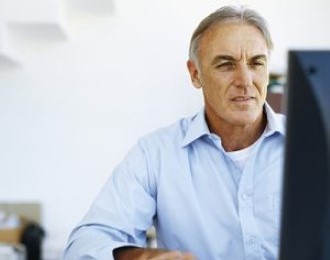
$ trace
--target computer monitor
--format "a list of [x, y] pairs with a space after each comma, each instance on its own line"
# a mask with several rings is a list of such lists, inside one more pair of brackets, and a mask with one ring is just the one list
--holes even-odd
[[289, 54], [287, 91], [286, 96], [287, 129], [284, 168], [284, 174], [280, 247], [280, 260], [330, 260], [330, 254], [330, 51], [290, 51]]

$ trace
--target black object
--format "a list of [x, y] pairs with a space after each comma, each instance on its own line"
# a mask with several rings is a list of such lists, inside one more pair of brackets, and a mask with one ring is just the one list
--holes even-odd
[[330, 260], [330, 255], [330, 51], [289, 51], [287, 103], [287, 134], [285, 158], [281, 236], [280, 253], [280, 260]]
[[21, 239], [21, 243], [26, 247], [27, 256], [27, 260], [41, 260], [42, 254], [42, 239], [44, 238], [45, 234], [44, 230], [37, 224], [33, 223], [30, 223], [24, 228]]

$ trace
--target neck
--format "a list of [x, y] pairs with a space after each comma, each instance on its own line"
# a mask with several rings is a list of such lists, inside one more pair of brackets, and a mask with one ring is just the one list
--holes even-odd
[[223, 148], [227, 151], [234, 151], [241, 150], [248, 147], [258, 140], [264, 131], [267, 123], [267, 118], [265, 112], [262, 112], [258, 118], [253, 123], [245, 125], [233, 125], [226, 122], [218, 118], [215, 120], [211, 120], [207, 115], [208, 124], [211, 132], [217, 134], [221, 139]]

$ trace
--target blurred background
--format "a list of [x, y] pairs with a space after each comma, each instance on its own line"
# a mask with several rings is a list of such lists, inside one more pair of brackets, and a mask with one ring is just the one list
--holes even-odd
[[166, 0], [0, 0], [0, 203], [8, 204], [23, 203], [38, 205], [38, 221], [46, 233], [42, 243], [43, 259], [59, 259], [70, 231], [80, 220], [114, 168], [142, 135], [197, 112], [202, 105], [202, 93], [192, 87], [186, 66], [190, 36], [201, 19], [224, 4], [242, 4], [256, 9], [268, 20], [275, 45], [271, 60], [270, 72], [275, 76], [275, 84], [285, 84], [287, 50], [292, 49], [330, 49], [330, 35], [327, 27], [330, 23], [330, 0], [270, 0], [266, 1]]

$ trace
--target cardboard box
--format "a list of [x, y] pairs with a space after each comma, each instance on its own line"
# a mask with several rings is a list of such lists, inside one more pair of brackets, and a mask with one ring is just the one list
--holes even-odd
[[20, 228], [6, 229], [0, 229], [0, 242], [2, 243], [15, 244], [19, 244], [20, 242], [23, 229], [21, 226]]
[[17, 244], [19, 244], [20, 243], [23, 232], [24, 229], [29, 222], [30, 221], [23, 217], [20, 217], [20, 221], [21, 225], [19, 227], [15, 228], [0, 228], [0, 243]]
[[13, 213], [19, 215], [21, 224], [18, 228], [0, 228], [0, 243], [16, 244], [20, 243], [23, 231], [27, 224], [31, 222], [35, 223], [40, 224], [40, 205], [37, 203], [0, 203], [0, 210], [6, 213], [11, 214]]

